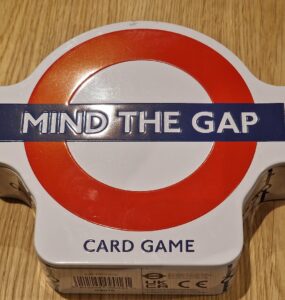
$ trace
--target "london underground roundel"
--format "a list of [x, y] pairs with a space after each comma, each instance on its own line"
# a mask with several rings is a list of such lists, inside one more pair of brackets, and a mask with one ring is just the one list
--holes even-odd
[[[214, 104], [253, 103], [253, 99], [245, 81], [229, 61], [208, 46], [197, 40], [177, 33], [164, 30], [144, 29], [130, 29], [103, 34], [86, 41], [70, 50], [55, 61], [43, 75], [35, 87], [30, 97], [29, 104], [62, 105], [69, 107], [74, 107], [73, 99], [78, 91], [85, 96], [87, 110], [94, 108], [92, 116], [81, 113], [83, 108], [77, 108], [66, 127], [74, 134], [90, 135], [94, 138], [78, 150], [84, 158], [85, 154], [92, 157], [92, 148], [96, 156], [96, 147], [103, 147], [103, 152], [109, 152], [110, 156], [104, 156], [105, 164], [101, 161], [100, 167], [106, 174], [106, 178], [112, 174], [117, 166], [108, 164], [108, 160], [116, 158], [116, 154], [109, 149], [122, 145], [125, 156], [118, 164], [128, 164], [128, 154], [144, 145], [145, 156], [133, 162], [132, 171], [122, 172], [121, 176], [130, 181], [135, 174], [155, 152], [156, 143], [160, 145], [160, 154], [155, 157], [157, 161], [172, 145], [179, 144], [185, 148], [183, 158], [187, 167], [188, 161], [198, 159], [199, 147], [188, 149], [187, 144], [203, 145], [204, 141], [193, 141], [185, 139], [185, 128], [180, 128], [179, 117], [184, 110], [184, 123], [193, 122], [192, 109], [187, 103], [190, 99], [198, 105], [200, 99], [192, 99], [191, 90], [185, 93], [183, 103], [174, 97], [166, 102], [157, 95], [145, 94], [143, 99], [132, 90], [131, 79], [127, 72], [143, 72], [144, 76], [136, 80], [143, 81], [143, 77], [152, 78], [151, 65], [161, 65], [168, 69], [168, 73], [183, 72], [183, 78], [188, 77], [198, 85], [209, 98], [208, 102]], [[195, 169], [183, 170], [182, 178], [174, 179], [166, 186], [139, 188], [135, 190], [106, 183], [87, 172], [77, 161], [70, 149], [75, 142], [64, 141], [26, 141], [25, 148], [30, 164], [37, 178], [49, 194], [60, 204], [74, 214], [88, 221], [102, 225], [125, 230], [155, 230], [167, 228], [187, 223], [207, 213], [220, 204], [230, 195], [246, 174], [254, 155], [256, 143], [251, 141], [214, 141]], [[119, 91], [125, 76], [132, 94], [126, 99], [112, 99], [117, 103], [111, 103], [104, 93], [115, 86]], [[121, 65], [121, 78], [118, 86], [111, 74], [106, 80], [92, 80], [108, 70], [109, 75]], [[144, 171], [136, 186], [140, 186], [152, 174], [152, 168]], [[170, 89], [159, 78], [158, 70], [155, 79], [163, 95], [163, 89]], [[96, 83], [100, 85], [102, 98], [92, 95], [92, 89], [96, 92]], [[173, 87], [180, 85], [174, 81], [181, 80], [180, 76], [173, 76], [172, 81]], [[54, 112], [49, 121], [55, 120], [63, 122]], [[149, 88], [146, 81], [138, 83], [146, 90]], [[156, 177], [168, 176], [155, 169]], [[179, 173], [173, 165], [167, 172]], [[210, 115], [206, 114], [199, 119], [210, 119]], [[174, 153], [175, 160], [180, 160], [179, 153]], [[200, 131], [211, 130], [200, 125]], [[226, 120], [223, 132], [230, 125]], [[177, 167], [183, 169], [183, 160]], [[212, 121], [213, 128], [219, 126]], [[55, 129], [51, 127], [52, 133], [56, 135]], [[96, 171], [96, 160], [92, 168]], [[101, 108], [108, 111], [103, 114]], [[112, 130], [121, 132], [112, 134]], [[137, 66], [146, 65], [145, 69]], [[132, 102], [132, 95], [137, 102]], [[87, 126], [88, 120], [93, 124]], [[135, 143], [136, 149], [131, 148]]]

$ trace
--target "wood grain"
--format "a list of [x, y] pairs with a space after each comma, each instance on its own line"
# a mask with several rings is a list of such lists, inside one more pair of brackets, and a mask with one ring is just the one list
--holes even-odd
[[[207, 34], [222, 43], [237, 55], [259, 79], [275, 85], [285, 85], [285, 0], [250, 0], [246, 1], [232, 0], [202, 1], [172, 0], [112, 0], [84, 1], [58, 0], [42, 1], [0, 0], [0, 85], [7, 85], [21, 81], [31, 73], [43, 58], [64, 42], [77, 35], [92, 28], [115, 22], [135, 20], [155, 20], [180, 24]], [[251, 222], [246, 223], [247, 235], [250, 242], [245, 247], [232, 289], [222, 296], [204, 297], [171, 296], [171, 299], [257, 299], [285, 299], [285, 233], [285, 206], [280, 202], [271, 202], [263, 205]], [[166, 296], [62, 296], [53, 291], [47, 284], [33, 247], [34, 216], [32, 211], [22, 204], [0, 201], [0, 299], [117, 299], [170, 299]]]

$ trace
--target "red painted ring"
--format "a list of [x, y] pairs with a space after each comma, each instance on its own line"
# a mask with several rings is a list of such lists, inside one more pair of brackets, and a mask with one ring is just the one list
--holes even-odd
[[[183, 180], [169, 187], [153, 191], [141, 192], [134, 192], [117, 189], [106, 185], [89, 176], [74, 160], [65, 142], [25, 142], [25, 149], [31, 166], [37, 178], [45, 189], [55, 200], [69, 211], [83, 219], [105, 226], [126, 230], [144, 231], [164, 229], [183, 224], [191, 221], [207, 213], [223, 202], [238, 185], [246, 173], [253, 158], [256, 146], [256, 142], [216, 142], [205, 162], [192, 174]], [[113, 32], [93, 38], [77, 46], [64, 54], [46, 71], [36, 86], [29, 100], [29, 104], [68, 104], [77, 88], [91, 76], [103, 69], [117, 63], [134, 60], [151, 60], [163, 62], [183, 70], [196, 79], [205, 89], [214, 103], [252, 103], [253, 99], [249, 90], [241, 75], [237, 71], [223, 56], [204, 44], [192, 38], [172, 32], [148, 29], [136, 29]]]

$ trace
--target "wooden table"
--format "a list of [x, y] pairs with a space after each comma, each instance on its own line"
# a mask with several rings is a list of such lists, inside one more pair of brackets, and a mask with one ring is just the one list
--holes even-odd
[[[233, 51], [259, 79], [275, 85], [285, 85], [285, 0], [250, 0], [246, 1], [232, 0], [207, 1], [153, 0], [59, 1], [42, 1], [0, 0], [0, 85], [12, 84], [22, 80], [30, 74], [44, 57], [64, 42], [85, 31], [105, 24], [129, 20], [156, 20], [180, 24], [202, 32], [219, 41]], [[33, 245], [34, 216], [32, 210], [19, 203], [12, 203], [2, 200], [0, 204], [0, 299], [100, 299], [227, 299], [277, 299], [285, 299], [285, 233], [285, 206], [280, 202], [267, 203], [261, 207], [251, 222], [245, 224], [249, 242], [245, 247], [232, 289], [226, 294], [214, 297], [160, 296], [61, 296], [53, 291], [47, 284], [34, 250]]]

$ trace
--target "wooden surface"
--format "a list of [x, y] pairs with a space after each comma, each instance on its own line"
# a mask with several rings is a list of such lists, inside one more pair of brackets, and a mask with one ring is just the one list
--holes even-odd
[[[114, 22], [134, 20], [157, 20], [180, 24], [202, 32], [214, 38], [236, 53], [252, 72], [261, 80], [277, 85], [285, 85], [285, 1], [254, 0], [242, 1], [237, 0], [209, 1], [126, 0], [118, 1], [34, 1], [0, 0], [0, 85], [8, 85], [22, 80], [31, 73], [43, 58], [64, 42], [77, 35], [92, 28]], [[250, 243], [246, 245], [233, 286], [229, 292], [221, 296], [214, 297], [158, 296], [60, 296], [47, 285], [33, 248], [33, 235], [34, 219], [33, 212], [27, 207], [21, 204], [0, 201], [0, 299], [79, 299], [189, 299], [273, 299], [285, 299], [285, 206], [280, 202], [264, 204], [251, 223], [247, 222], [246, 226]]]

